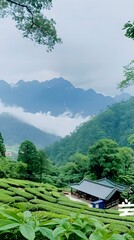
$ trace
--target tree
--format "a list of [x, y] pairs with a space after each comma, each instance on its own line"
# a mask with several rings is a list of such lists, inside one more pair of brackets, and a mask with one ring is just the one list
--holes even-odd
[[38, 164], [39, 166], [38, 171], [40, 182], [42, 182], [42, 180], [43, 174], [44, 174], [48, 175], [50, 170], [49, 171], [50, 164], [49, 160], [48, 160], [44, 150], [41, 150], [41, 148], [38, 152]]
[[97, 179], [105, 177], [108, 177], [114, 180], [118, 180], [121, 175], [125, 175], [133, 163], [133, 151], [131, 148], [123, 147], [124, 148], [119, 147], [117, 143], [114, 141], [110, 139], [101, 139], [96, 143], [89, 148], [89, 170], [90, 174], [93, 178]]
[[[128, 65], [124, 67], [124, 75], [125, 79], [118, 84], [118, 87], [122, 89], [123, 89], [129, 86], [134, 84], [134, 60], [132, 60]], [[134, 39], [134, 21], [132, 22], [128, 21], [124, 26], [123, 30], [126, 30], [125, 36], [132, 39], [133, 41]]]
[[23, 37], [30, 38], [30, 39], [35, 41], [36, 43], [45, 45], [48, 47], [48, 51], [53, 49], [55, 44], [57, 43], [61, 43], [61, 39], [57, 37], [57, 33], [55, 27], [55, 22], [53, 19], [49, 19], [45, 16], [43, 15], [44, 9], [50, 10], [52, 6], [52, 0], [16, 0], [1, 0], [0, 3], [0, 17], [4, 17], [11, 16], [14, 21], [16, 22], [16, 27], [23, 32]]
[[88, 157], [86, 155], [79, 153], [75, 153], [70, 157], [68, 162], [62, 167], [61, 166], [59, 178], [61, 181], [61, 185], [68, 185], [71, 181], [71, 183], [75, 183], [81, 181], [84, 177], [87, 171], [88, 167]]
[[23, 162], [27, 164], [27, 173], [26, 171], [27, 175], [26, 177], [27, 179], [31, 179], [35, 178], [35, 176], [39, 171], [39, 165], [38, 156], [38, 152], [35, 146], [32, 142], [27, 140], [27, 141], [22, 142], [19, 148], [18, 155], [18, 159], [16, 160]]
[[0, 135], [0, 156], [5, 157], [5, 153], [6, 151], [3, 138], [1, 132]]
[[15, 161], [11, 160], [9, 160], [6, 158], [0, 157], [0, 178], [17, 178], [21, 179], [24, 178], [26, 171], [26, 167], [27, 167], [25, 163]]

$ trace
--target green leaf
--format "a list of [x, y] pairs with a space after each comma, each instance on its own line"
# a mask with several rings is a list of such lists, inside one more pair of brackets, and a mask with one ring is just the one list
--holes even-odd
[[125, 236], [118, 234], [114, 234], [108, 239], [111, 240], [126, 240]]
[[82, 231], [78, 230], [73, 229], [75, 230], [73, 232], [78, 236], [82, 238], [80, 239], [84, 239], [87, 240], [88, 239]]
[[35, 232], [34, 228], [30, 225], [28, 224], [21, 224], [19, 229], [20, 229], [21, 234], [27, 239], [30, 240], [34, 240], [35, 238]]
[[97, 232], [99, 231], [95, 231], [90, 235], [89, 240], [104, 240], [104, 238], [102, 238], [102, 236]]
[[66, 229], [62, 227], [59, 226], [58, 228], [57, 226], [53, 232], [53, 235], [55, 240], [59, 237], [64, 233], [65, 233]]
[[4, 210], [6, 211], [2, 210], [0, 212], [1, 216], [2, 215], [8, 219], [11, 219], [17, 222], [20, 222], [20, 219], [18, 215], [9, 210]]
[[7, 219], [7, 220], [2, 219], [0, 222], [0, 231], [11, 229], [19, 226], [20, 224], [15, 222], [12, 220]]
[[40, 227], [39, 231], [43, 234], [42, 235], [46, 237], [51, 240], [54, 240], [53, 233], [53, 231], [52, 230], [45, 227]]
[[23, 215], [24, 213], [24, 218], [25, 220], [30, 218], [31, 216], [32, 218], [32, 213], [29, 211], [24, 211]]

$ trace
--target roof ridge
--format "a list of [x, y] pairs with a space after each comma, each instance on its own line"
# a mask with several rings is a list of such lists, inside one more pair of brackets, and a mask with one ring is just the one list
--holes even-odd
[[105, 185], [105, 184], [100, 183], [92, 180], [84, 179], [78, 184], [76, 185], [79, 185], [85, 180], [89, 182], [90, 182], [100, 185], [110, 188], [114, 189], [114, 187]]

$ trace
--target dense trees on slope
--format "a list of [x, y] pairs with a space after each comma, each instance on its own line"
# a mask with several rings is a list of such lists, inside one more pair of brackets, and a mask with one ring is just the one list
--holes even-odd
[[89, 161], [89, 168], [88, 170], [91, 177], [95, 179], [99, 179], [105, 177], [112, 179], [117, 181], [122, 174], [125, 175], [130, 171], [133, 166], [133, 170], [134, 168], [134, 153], [132, 149], [127, 147], [119, 147], [117, 143], [114, 141], [110, 139], [102, 139], [89, 148], [89, 155], [88, 153]]
[[64, 166], [60, 167], [60, 171], [59, 178], [61, 181], [61, 185], [64, 185], [72, 183], [80, 182], [84, 177], [87, 178], [94, 180], [104, 178], [104, 177], [109, 178], [115, 181], [130, 185], [134, 184], [134, 180], [132, 174], [134, 171], [134, 152], [132, 148], [128, 147], [119, 147], [119, 146], [116, 141], [114, 141], [111, 139], [101, 139], [91, 146], [89, 148], [87, 155], [84, 155], [80, 153], [77, 153], [73, 155], [69, 158], [69, 160]]
[[0, 178], [16, 178], [33, 180], [40, 181], [40, 182], [45, 181], [54, 183], [55, 182], [53, 179], [58, 172], [56, 167], [52, 165], [52, 164], [47, 157], [44, 150], [41, 149], [37, 150], [35, 146], [32, 142], [27, 140], [21, 143], [18, 153], [18, 161], [5, 157], [5, 147], [3, 138], [0, 132], [0, 143], [1, 143], [0, 147], [1, 151], [0, 160]]
[[83, 125], [76, 129], [77, 130], [70, 135], [72, 136], [68, 136], [56, 143], [46, 149], [47, 154], [49, 158], [53, 161], [58, 164], [63, 164], [69, 160], [70, 156], [76, 153], [77, 152], [79, 152], [83, 154], [87, 154], [89, 146], [93, 145], [94, 143], [100, 139], [107, 138], [115, 140], [121, 146], [129, 146], [128, 140], [129, 136], [133, 134], [134, 132], [134, 98], [131, 98], [130, 100], [115, 104], [105, 111], [96, 116], [91, 120], [83, 124]]
[[12, 18], [16, 23], [16, 27], [23, 32], [23, 37], [26, 37], [31, 39], [40, 44], [46, 45], [48, 48], [48, 50], [52, 50], [55, 44], [57, 43], [61, 43], [61, 39], [59, 38], [58, 38], [55, 27], [55, 21], [52, 19], [48, 19], [43, 13], [44, 9], [48, 10], [51, 9], [52, 5], [52, 0], [31, 0], [33, 1], [27, 0], [16, 1], [10, 0], [1, 0], [0, 3], [0, 17], [4, 17], [11, 16]]

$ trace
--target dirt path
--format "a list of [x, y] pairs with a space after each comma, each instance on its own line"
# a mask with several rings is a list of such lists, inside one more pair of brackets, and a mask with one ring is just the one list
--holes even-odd
[[65, 196], [68, 197], [70, 200], [79, 202], [84, 203], [85, 203], [90, 207], [92, 207], [91, 203], [87, 200], [85, 199], [81, 199], [77, 196], [75, 195], [71, 195], [70, 193], [67, 195]]

